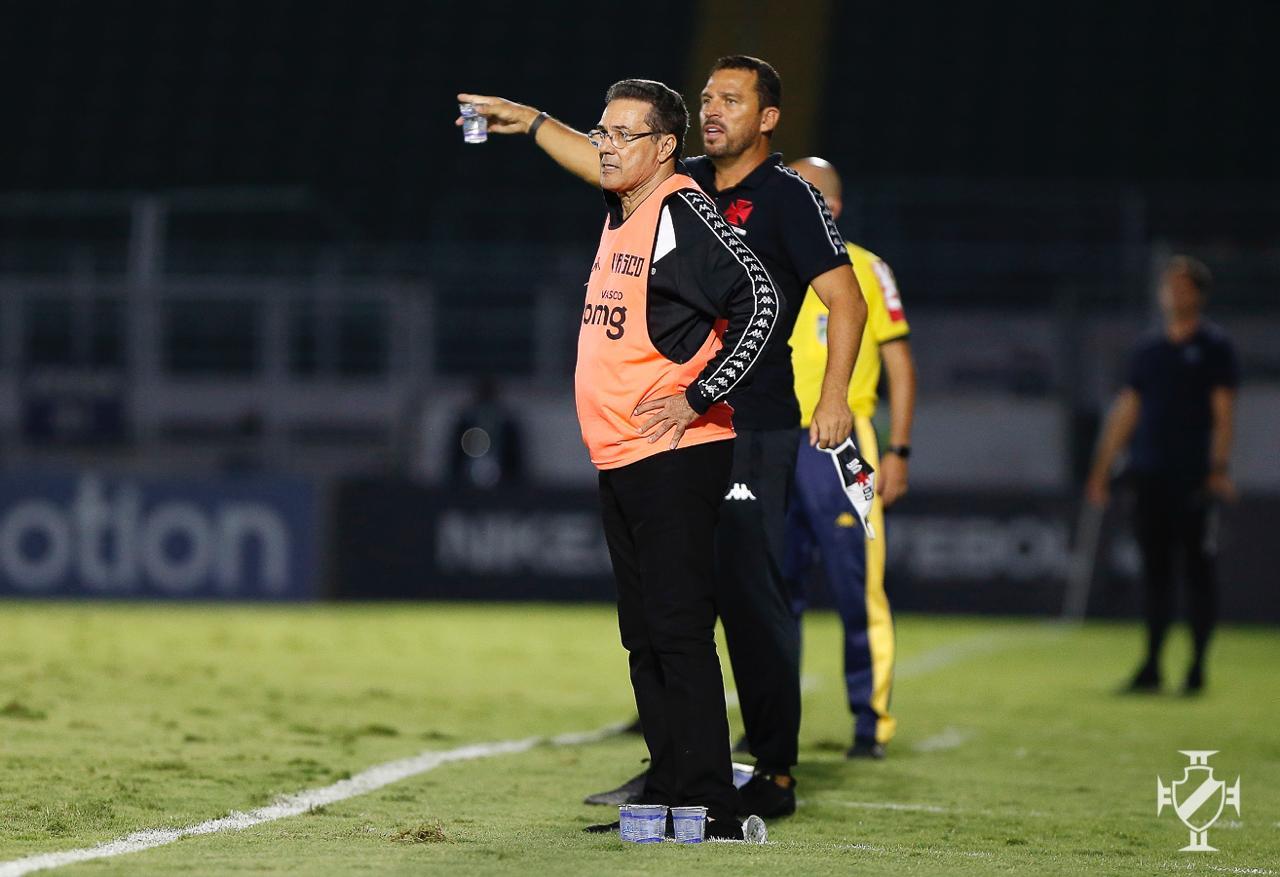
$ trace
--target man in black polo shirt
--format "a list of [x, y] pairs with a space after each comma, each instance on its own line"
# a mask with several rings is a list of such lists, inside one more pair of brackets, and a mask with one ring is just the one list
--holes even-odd
[[[763, 263], [781, 301], [780, 316], [749, 386], [729, 396], [737, 434], [731, 479], [717, 530], [717, 609], [723, 622], [746, 732], [756, 763], [754, 776], [741, 791], [746, 809], [766, 818], [794, 813], [795, 793], [791, 769], [797, 761], [800, 718], [800, 646], [782, 574], [786, 511], [793, 480], [800, 417], [787, 341], [809, 285], [829, 309], [827, 364], [821, 394], [809, 431], [810, 444], [834, 448], [851, 433], [853, 418], [847, 403], [848, 386], [866, 318], [866, 307], [839, 231], [820, 193], [770, 151], [770, 140], [780, 118], [781, 83], [776, 71], [764, 61], [746, 56], [730, 56], [716, 61], [701, 95], [700, 121], [706, 155], [685, 160], [685, 170], [713, 200], [728, 223]], [[460, 94], [458, 100], [474, 104], [494, 133], [526, 133], [559, 164], [587, 182], [598, 185], [597, 154], [582, 134], [535, 109], [491, 96]], [[616, 790], [618, 798], [591, 796], [609, 804], [642, 787], [641, 777]]]
[[1160, 653], [1171, 618], [1173, 568], [1180, 559], [1186, 584], [1194, 652], [1183, 690], [1193, 694], [1203, 689], [1205, 656], [1216, 614], [1215, 546], [1215, 502], [1233, 500], [1236, 492], [1228, 473], [1232, 436], [1235, 393], [1240, 378], [1234, 346], [1221, 328], [1202, 319], [1202, 311], [1212, 278], [1203, 263], [1186, 256], [1175, 256], [1163, 276], [1158, 297], [1165, 325], [1143, 337], [1134, 348], [1126, 384], [1113, 404], [1102, 433], [1087, 485], [1087, 500], [1103, 507], [1108, 501], [1110, 471], [1123, 447], [1129, 446], [1129, 469], [1136, 492], [1135, 525], [1144, 567], [1148, 640], [1147, 657], [1129, 684], [1130, 691], [1154, 691], [1160, 689]]

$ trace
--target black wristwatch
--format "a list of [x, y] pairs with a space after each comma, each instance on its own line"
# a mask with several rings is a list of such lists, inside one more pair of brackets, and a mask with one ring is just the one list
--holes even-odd
[[895, 455], [904, 460], [909, 459], [911, 452], [911, 445], [891, 445], [886, 448], [885, 453]]

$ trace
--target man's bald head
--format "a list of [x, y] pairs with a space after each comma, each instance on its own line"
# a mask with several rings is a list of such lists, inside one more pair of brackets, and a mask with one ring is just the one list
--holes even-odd
[[802, 158], [789, 163], [789, 167], [796, 171], [821, 192], [833, 216], [838, 219], [842, 209], [842, 185], [840, 177], [832, 164], [817, 156]]

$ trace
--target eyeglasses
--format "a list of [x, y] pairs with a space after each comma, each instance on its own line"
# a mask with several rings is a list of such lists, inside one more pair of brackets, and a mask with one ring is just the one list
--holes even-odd
[[605, 129], [598, 127], [587, 132], [587, 138], [593, 147], [600, 148], [606, 140], [617, 150], [623, 150], [631, 143], [641, 138], [649, 136], [657, 136], [659, 132], [654, 131], [635, 133], [625, 133], [621, 131], [611, 132]]

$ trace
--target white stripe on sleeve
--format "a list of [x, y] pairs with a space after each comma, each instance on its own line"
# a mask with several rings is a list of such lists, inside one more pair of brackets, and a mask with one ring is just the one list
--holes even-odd
[[777, 165], [776, 169], [785, 174], [792, 176], [805, 186], [825, 226], [829, 241], [837, 255], [847, 255], [843, 237], [833, 217], [821, 196], [820, 191], [796, 171], [784, 165]]
[[751, 319], [731, 352], [707, 378], [699, 383], [700, 390], [714, 402], [729, 394], [761, 355], [777, 321], [780, 301], [774, 284], [763, 265], [751, 250], [739, 240], [729, 225], [718, 212], [713, 202], [705, 194], [680, 191], [680, 195], [728, 251], [743, 268], [750, 282], [753, 300], [753, 311]]

